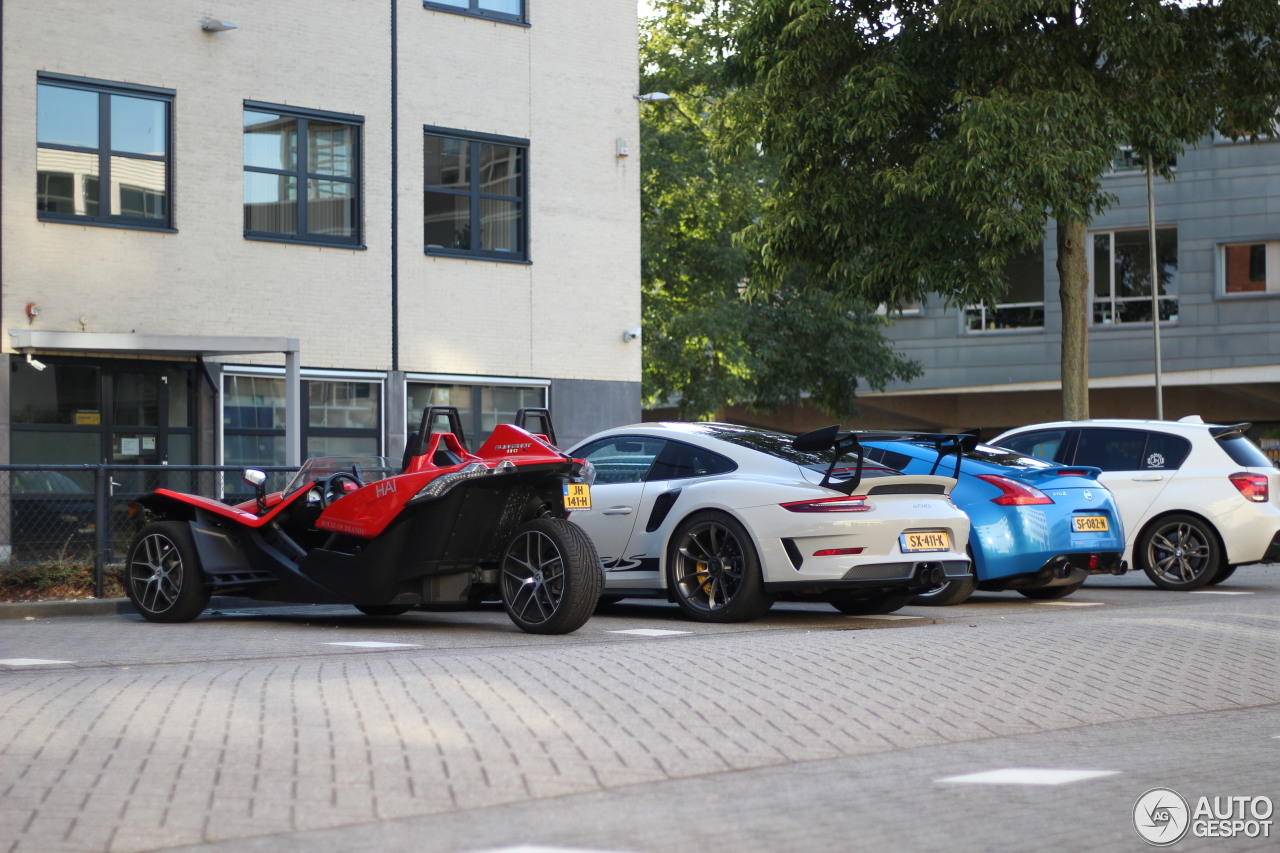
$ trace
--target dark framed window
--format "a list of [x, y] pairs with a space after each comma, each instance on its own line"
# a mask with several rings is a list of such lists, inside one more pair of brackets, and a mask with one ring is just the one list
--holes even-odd
[[244, 155], [244, 233], [247, 238], [346, 246], [361, 244], [360, 138], [363, 119], [356, 116], [295, 109], [245, 101], [243, 117]]
[[1011, 329], [1044, 328], [1044, 267], [1043, 246], [1038, 246], [1035, 250], [1013, 259], [1006, 265], [1005, 272], [1009, 284], [1004, 301], [999, 303], [970, 305], [964, 308], [965, 329], [969, 333]]
[[427, 127], [424, 139], [424, 241], [426, 254], [488, 258], [498, 260], [527, 261], [527, 178], [528, 140], [480, 135]]
[[[1095, 325], [1116, 325], [1130, 323], [1149, 323], [1152, 319], [1152, 281], [1149, 238], [1147, 230], [1117, 230], [1094, 233], [1093, 238], [1092, 276], [1094, 289], [1092, 320]], [[1160, 322], [1173, 322], [1178, 320], [1178, 252], [1176, 227], [1161, 227], [1156, 229], [1157, 276], [1156, 280]]]
[[173, 91], [50, 75], [39, 75], [37, 86], [37, 215], [43, 220], [171, 230]]
[[[309, 378], [301, 381], [303, 457], [343, 455], [380, 455], [382, 444], [381, 383], [373, 380]], [[245, 375], [228, 372], [223, 377], [223, 464], [281, 466], [285, 465], [285, 379], [277, 375]]]
[[512, 423], [517, 412], [523, 408], [544, 408], [548, 406], [548, 387], [543, 385], [497, 384], [478, 384], [484, 381], [477, 378], [477, 384], [464, 384], [445, 381], [428, 381], [410, 380], [406, 386], [406, 434], [419, 429], [421, 414], [427, 405], [448, 405], [458, 409], [468, 449], [474, 451], [481, 447], [500, 423]]
[[424, 7], [433, 10], [444, 11], [515, 23], [527, 23], [526, 12], [526, 0], [424, 0]]

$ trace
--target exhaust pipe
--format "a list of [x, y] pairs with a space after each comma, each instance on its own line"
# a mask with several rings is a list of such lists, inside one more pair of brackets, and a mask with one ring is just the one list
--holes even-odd
[[945, 580], [945, 573], [943, 567], [937, 563], [922, 563], [917, 567], [916, 579], [918, 583], [931, 588], [942, 584]]

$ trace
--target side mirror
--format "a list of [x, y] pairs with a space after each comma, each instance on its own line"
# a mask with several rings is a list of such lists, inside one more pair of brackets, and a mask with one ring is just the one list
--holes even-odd
[[267, 480], [267, 474], [261, 470], [255, 469], [245, 469], [242, 476], [242, 481], [246, 484], [252, 486], [255, 490], [255, 494], [258, 510], [260, 514], [266, 511], [266, 491], [265, 484]]

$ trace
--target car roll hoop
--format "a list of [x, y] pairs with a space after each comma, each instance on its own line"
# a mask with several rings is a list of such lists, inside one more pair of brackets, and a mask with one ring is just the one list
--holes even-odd
[[[906, 441], [932, 444], [937, 454], [929, 475], [936, 474], [943, 457], [947, 455], [955, 455], [955, 465], [950, 477], [958, 478], [963, 451], [974, 448], [978, 441], [978, 430], [972, 430], [962, 433], [929, 433], [925, 432], [853, 430], [841, 432], [839, 423], [796, 436], [791, 443], [796, 450], [807, 452], [833, 451], [831, 460], [820, 485], [850, 496], [860, 485], [865, 463], [861, 441]], [[856, 455], [855, 475], [842, 481], [833, 481], [832, 476], [841, 457], [850, 452]]]

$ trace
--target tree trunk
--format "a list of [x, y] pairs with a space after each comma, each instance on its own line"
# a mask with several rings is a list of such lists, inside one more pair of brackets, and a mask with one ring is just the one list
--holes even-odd
[[1060, 285], [1059, 292], [1062, 312], [1061, 353], [1061, 375], [1063, 418], [1069, 420], [1087, 419], [1089, 415], [1088, 384], [1089, 374], [1088, 359], [1089, 279], [1085, 223], [1067, 218], [1058, 218], [1057, 223], [1057, 267]]

